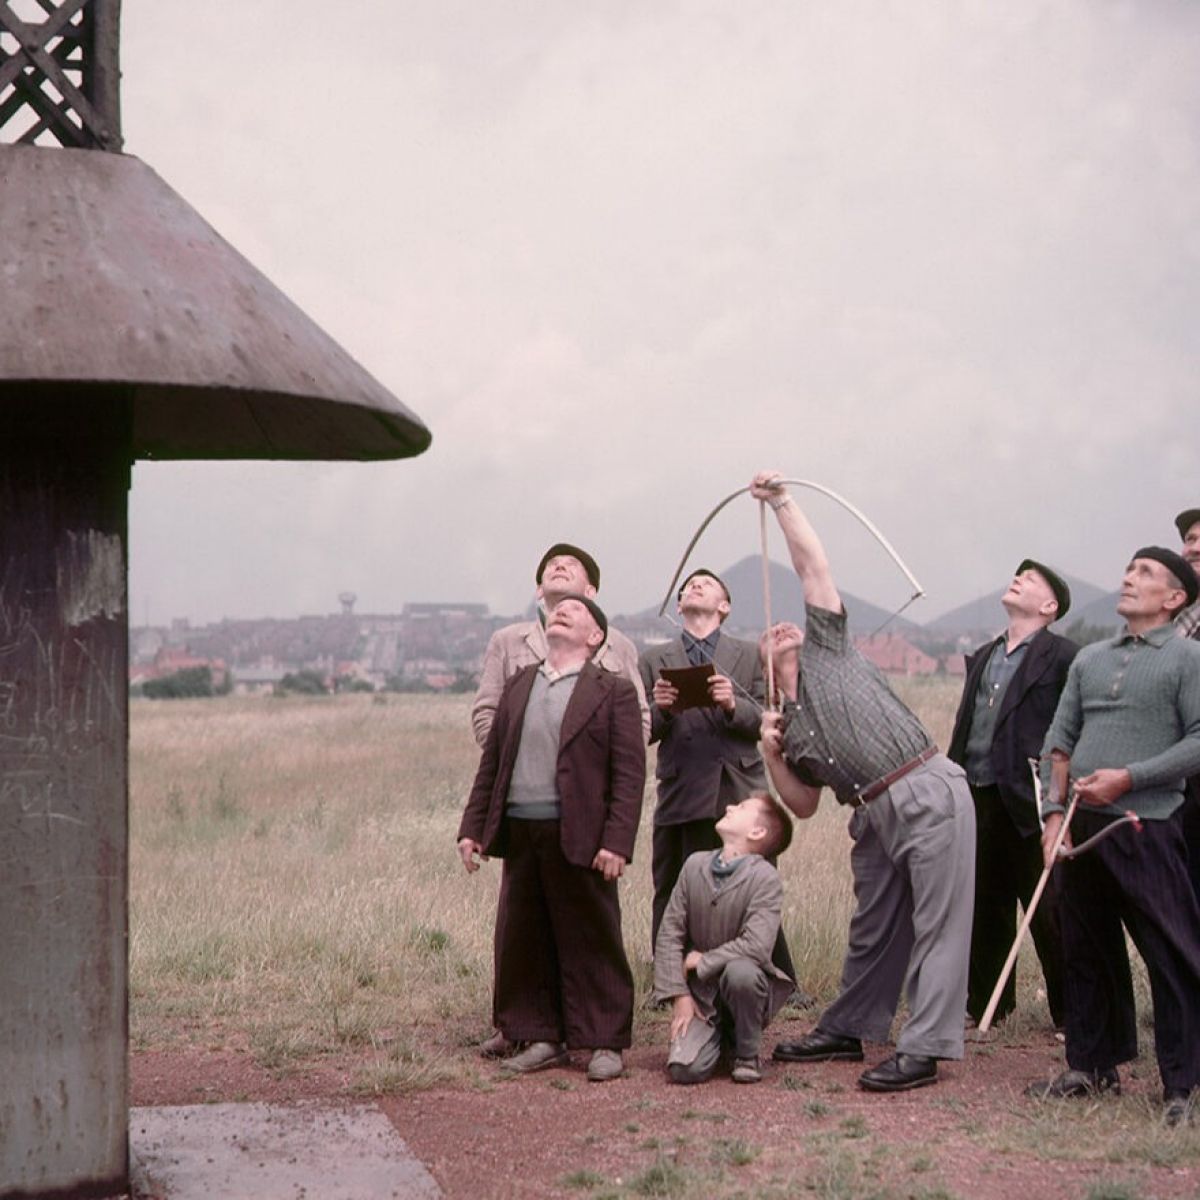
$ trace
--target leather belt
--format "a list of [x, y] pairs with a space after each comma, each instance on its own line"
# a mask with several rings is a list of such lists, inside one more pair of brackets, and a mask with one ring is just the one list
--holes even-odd
[[907, 774], [928, 761], [939, 752], [936, 745], [931, 745], [914, 758], [867, 786], [846, 802], [851, 807], [858, 808], [870, 802], [882, 794]]

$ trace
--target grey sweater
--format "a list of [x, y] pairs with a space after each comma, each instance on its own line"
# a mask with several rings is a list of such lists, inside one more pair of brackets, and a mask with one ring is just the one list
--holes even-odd
[[[1109, 808], [1114, 811], [1129, 810], [1146, 819], [1166, 819], [1182, 803], [1185, 778], [1200, 771], [1200, 643], [1179, 638], [1173, 625], [1162, 625], [1138, 637], [1126, 630], [1114, 639], [1084, 647], [1072, 663], [1063, 692], [1042, 748], [1044, 774], [1048, 771], [1048, 757], [1055, 748], [1071, 756], [1071, 778], [1080, 778], [1099, 768], [1127, 768], [1133, 789]], [[1062, 811], [1064, 806], [1044, 803], [1043, 813]]]

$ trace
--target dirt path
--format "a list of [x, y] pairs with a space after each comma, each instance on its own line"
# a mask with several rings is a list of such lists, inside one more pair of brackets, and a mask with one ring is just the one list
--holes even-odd
[[[871, 1096], [856, 1088], [857, 1065], [770, 1066], [761, 1085], [739, 1087], [723, 1077], [697, 1088], [676, 1088], [665, 1081], [661, 1048], [641, 1045], [629, 1053], [627, 1077], [607, 1085], [588, 1085], [582, 1055], [572, 1067], [511, 1081], [484, 1065], [473, 1082], [375, 1099], [450, 1198], [672, 1195], [950, 1198], [977, 1200], [1122, 1200], [1196, 1200], [1200, 1195], [1200, 1128], [1166, 1131], [1157, 1118], [1157, 1074], [1149, 1067], [1124, 1072], [1125, 1096], [1095, 1105], [1042, 1106], [1021, 1096], [1025, 1083], [1056, 1071], [1062, 1051], [1047, 1032], [1014, 1043], [970, 1045], [964, 1063], [943, 1064], [939, 1085], [896, 1096]], [[239, 1100], [343, 1099], [360, 1103], [351, 1086], [360, 1061], [351, 1059], [278, 1077], [255, 1064], [247, 1053], [195, 1050], [134, 1053], [133, 1105]], [[799, 1021], [772, 1031], [792, 1037], [811, 1023]], [[885, 1055], [884, 1048], [871, 1047], [868, 1062]]]

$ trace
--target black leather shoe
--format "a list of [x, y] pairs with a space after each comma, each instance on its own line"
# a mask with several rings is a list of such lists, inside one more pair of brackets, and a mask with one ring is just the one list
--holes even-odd
[[775, 1046], [772, 1056], [774, 1060], [786, 1062], [863, 1061], [862, 1045], [860, 1039], [823, 1032], [818, 1027], [795, 1042], [780, 1042]]
[[1031, 1083], [1025, 1090], [1026, 1096], [1041, 1099], [1085, 1098], [1108, 1092], [1120, 1094], [1119, 1078], [1115, 1067], [1104, 1070], [1088, 1071], [1069, 1069], [1061, 1073], [1051, 1081]]
[[879, 1092], [890, 1092], [903, 1091], [937, 1083], [937, 1062], [934, 1058], [897, 1052], [893, 1057], [866, 1071], [859, 1077], [859, 1085], [865, 1090]]

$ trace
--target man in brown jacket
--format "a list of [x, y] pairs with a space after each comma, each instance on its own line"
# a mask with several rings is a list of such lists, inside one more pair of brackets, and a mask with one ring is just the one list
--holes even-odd
[[631, 1044], [633, 982], [623, 943], [617, 881], [632, 856], [645, 783], [645, 753], [637, 694], [630, 681], [596, 666], [591, 655], [605, 642], [605, 615], [588, 596], [563, 595], [546, 621], [547, 658], [514, 674], [501, 695], [458, 832], [458, 851], [468, 873], [489, 855], [505, 859], [495, 934], [494, 1022], [506, 1042], [526, 1047], [503, 1064], [508, 1071], [529, 1072], [566, 1062], [570, 1048], [592, 1049], [587, 1078], [596, 1082], [615, 1078], [623, 1072], [621, 1051]]

